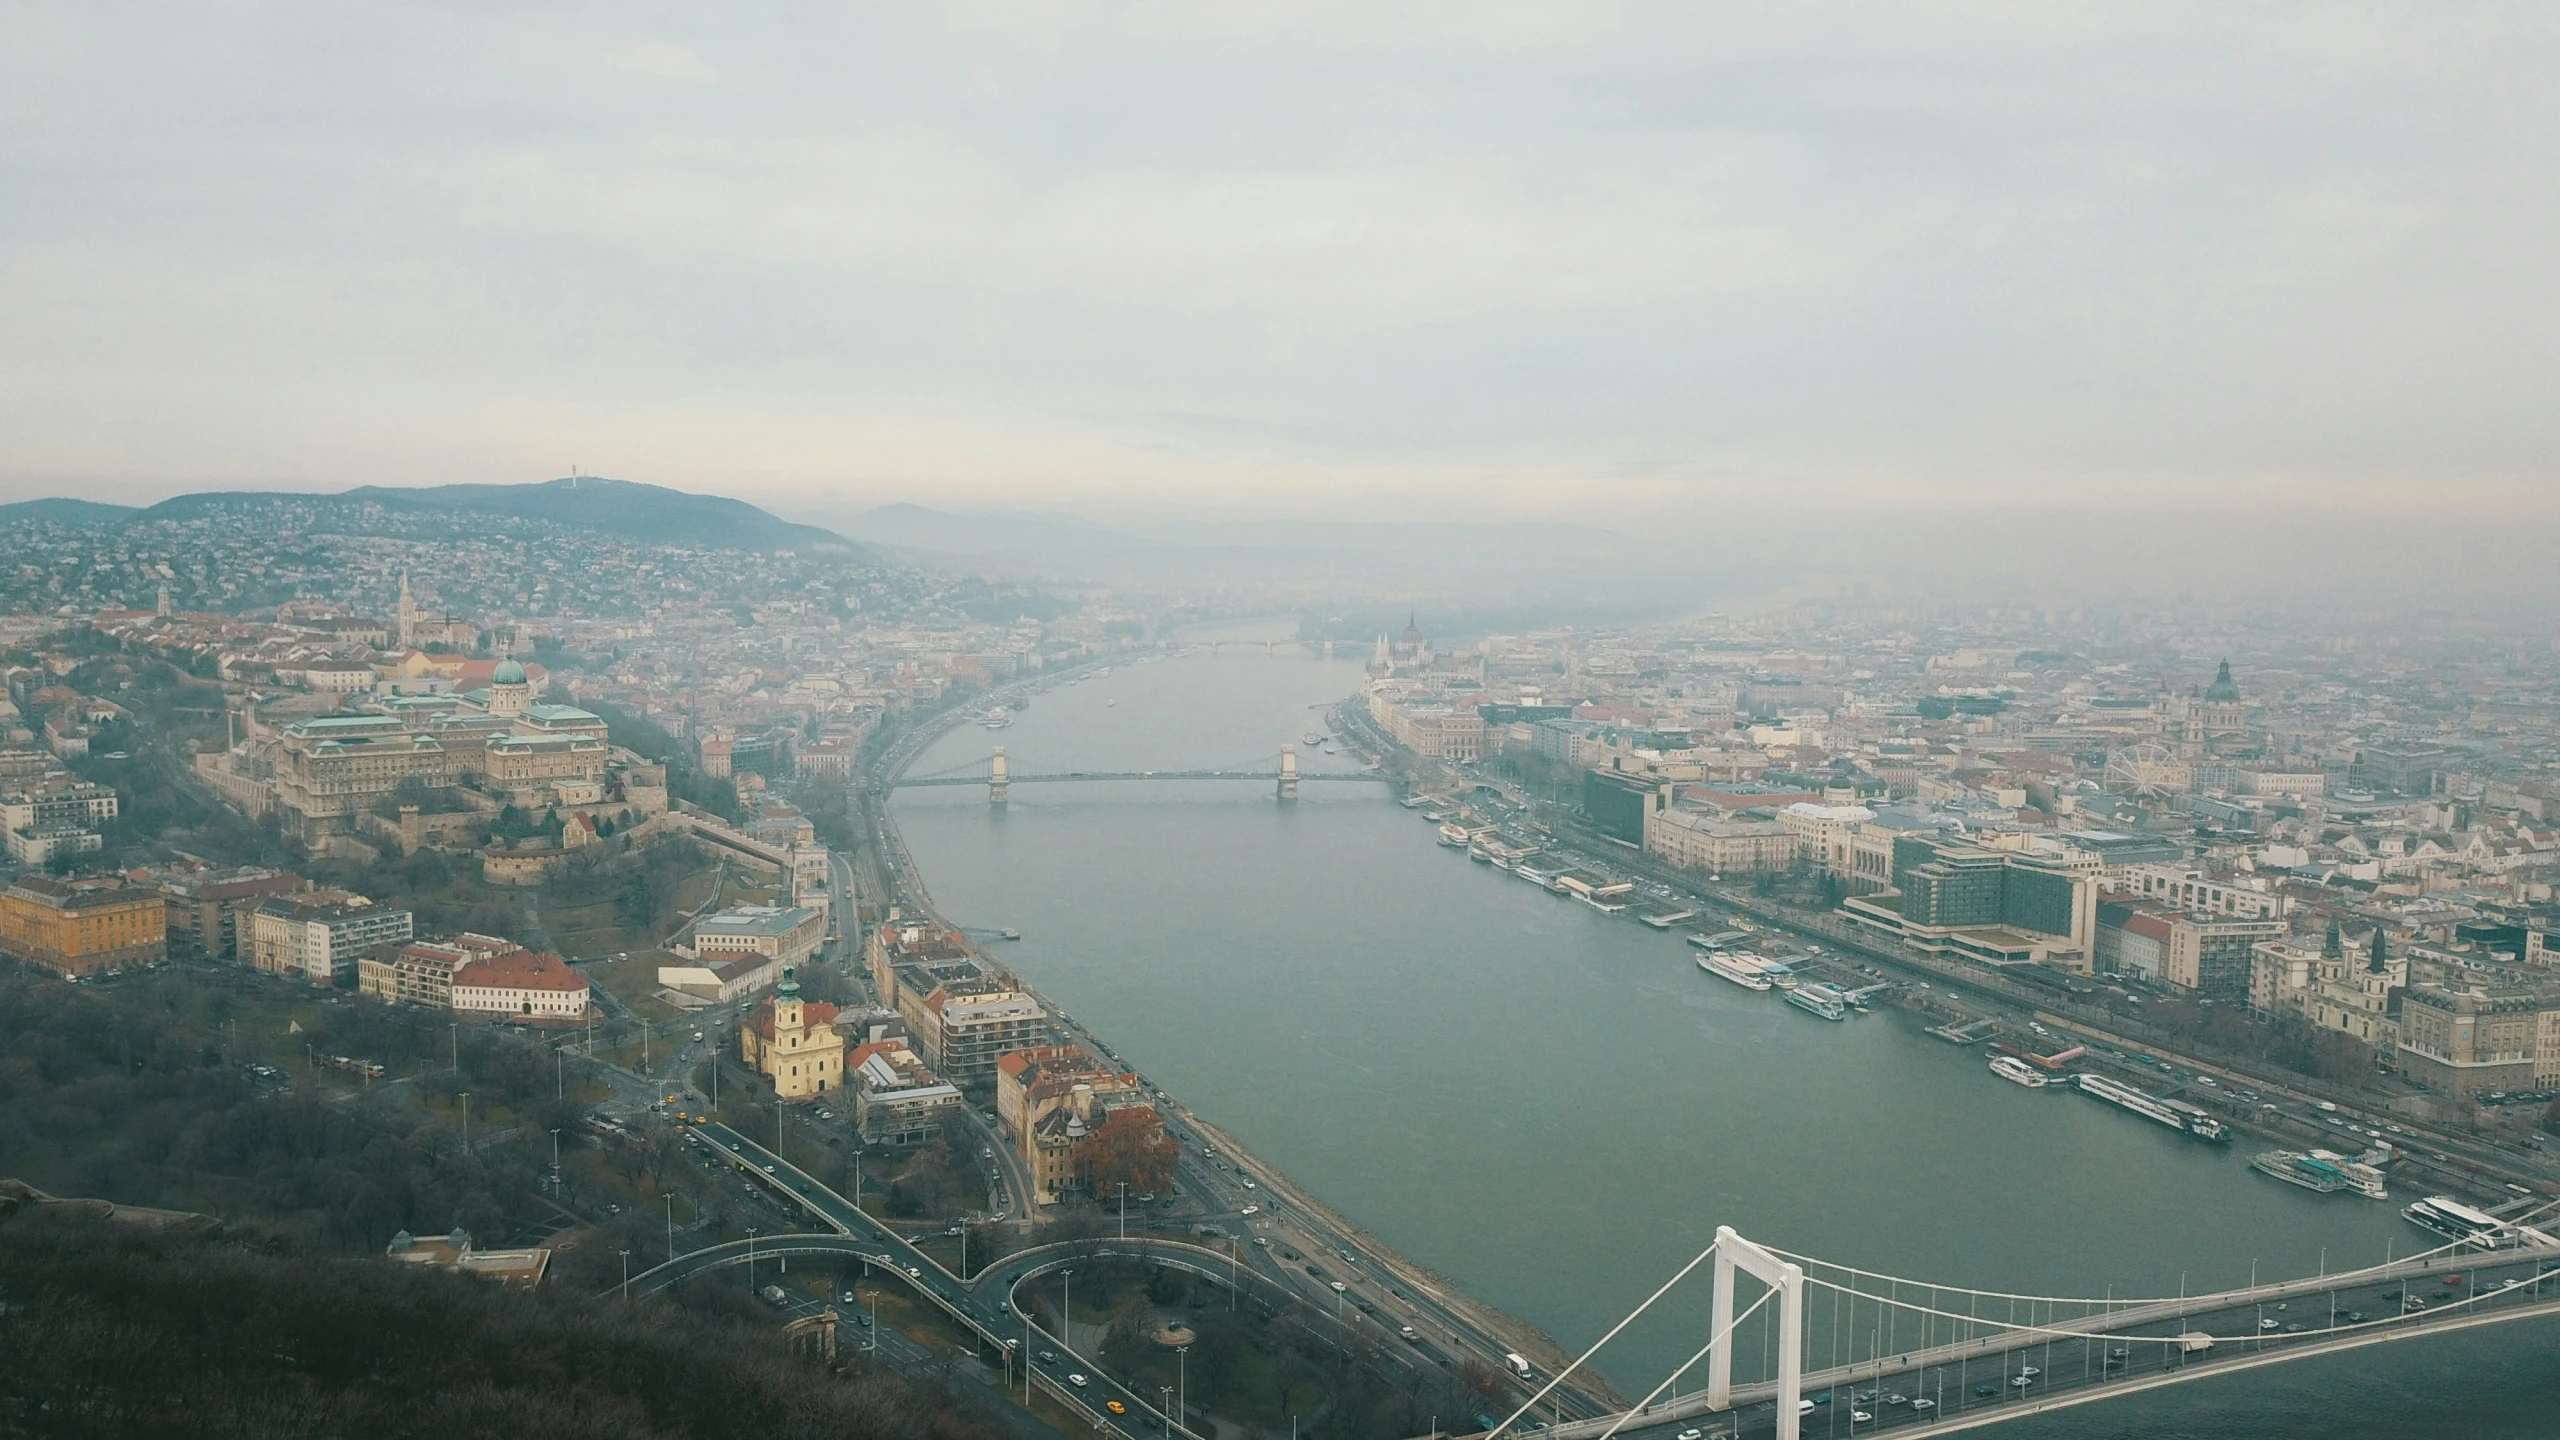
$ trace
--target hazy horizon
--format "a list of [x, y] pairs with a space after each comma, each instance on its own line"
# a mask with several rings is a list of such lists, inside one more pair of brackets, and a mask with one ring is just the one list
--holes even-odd
[[865, 16], [580, 6], [514, 11], [278, 6], [243, 13], [144, 4], [17, 12], [1, 86], [6, 409], [0, 499], [60, 493], [141, 504], [183, 490], [522, 481], [581, 470], [742, 497], [800, 519], [894, 503], [1149, 518], [1577, 519], [1621, 530], [1813, 512], [2106, 513], [2120, 507], [2552, 520], [2548, 263], [2560, 122], [2548, 84], [2560, 16], [2491, 9], [1761, 11], [1704, 16], [1676, 7], [1229, 8], [931, 7]]

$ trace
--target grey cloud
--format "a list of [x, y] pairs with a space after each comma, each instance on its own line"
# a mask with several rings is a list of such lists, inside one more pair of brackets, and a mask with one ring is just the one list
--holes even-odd
[[981, 6], [708, 10], [667, 6], [128, 6], [12, 7], [0, 71], [0, 486], [31, 494], [70, 481], [144, 496], [195, 484], [530, 479], [570, 460], [663, 482], [761, 493], [1247, 506], [1264, 490], [1531, 514], [1622, 500], [1660, 506], [1786, 494], [1982, 503], [2170, 488], [2216, 500], [2290, 500], [2302, 485], [2427, 486], [2455, 501], [2538, 483], [2552, 449], [2554, 144], [2551, 13], [2508, 7]]

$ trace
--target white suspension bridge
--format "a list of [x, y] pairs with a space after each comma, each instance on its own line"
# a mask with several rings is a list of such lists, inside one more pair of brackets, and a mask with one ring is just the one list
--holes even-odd
[[[1777, 1437], [1946, 1434], [2175, 1384], [2390, 1342], [2560, 1314], [2560, 1244], [2524, 1223], [2560, 1206], [2555, 1200], [2512, 1220], [2506, 1248], [2483, 1250], [2457, 1242], [2378, 1265], [2203, 1294], [2140, 1298], [2026, 1295], [1883, 1274], [1765, 1246], [1722, 1226], [1711, 1244], [1483, 1436], [1491, 1440], [1535, 1420], [1546, 1397], [1702, 1266], [1711, 1265], [1708, 1334], [1700, 1347], [1626, 1412], [1552, 1424], [1537, 1433], [1558, 1440], [1687, 1435]], [[1733, 1373], [1739, 1340], [1748, 1344], [1762, 1375], [1738, 1384]], [[1758, 1292], [1738, 1313], [1738, 1284]]]

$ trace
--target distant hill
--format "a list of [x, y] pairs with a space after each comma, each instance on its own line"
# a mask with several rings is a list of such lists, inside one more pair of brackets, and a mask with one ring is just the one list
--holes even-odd
[[23, 522], [46, 522], [70, 525], [99, 525], [119, 522], [139, 512], [137, 508], [64, 497], [51, 497], [0, 505], [0, 524]]
[[[260, 507], [320, 510], [319, 523], [340, 523], [361, 532], [368, 517], [389, 513], [414, 517], [450, 516], [455, 525], [469, 525], [473, 519], [537, 521], [644, 542], [766, 552], [783, 550], [861, 556], [863, 550], [829, 530], [788, 522], [744, 501], [601, 477], [574, 477], [521, 485], [464, 484], [419, 488], [367, 486], [332, 495], [276, 492], [207, 492], [178, 496], [127, 516], [136, 521], [195, 519]], [[36, 505], [80, 504], [73, 501], [38, 501]]]

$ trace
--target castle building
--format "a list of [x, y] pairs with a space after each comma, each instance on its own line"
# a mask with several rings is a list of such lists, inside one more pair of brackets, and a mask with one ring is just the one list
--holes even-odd
[[494, 669], [488, 694], [487, 713], [493, 716], [512, 720], [525, 714], [530, 698], [530, 684], [525, 666], [510, 657], [501, 661]]

